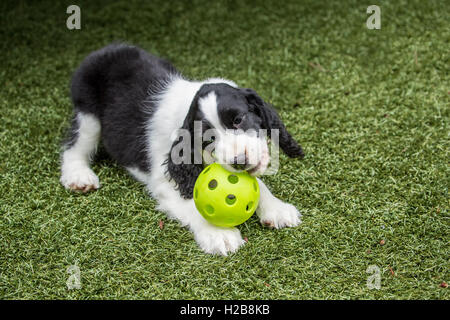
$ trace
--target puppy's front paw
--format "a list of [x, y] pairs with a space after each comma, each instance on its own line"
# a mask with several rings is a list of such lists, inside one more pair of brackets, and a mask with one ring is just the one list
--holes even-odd
[[204, 226], [199, 230], [194, 233], [195, 240], [204, 252], [212, 254], [220, 254], [225, 256], [229, 253], [235, 252], [241, 246], [245, 243], [241, 236], [240, 231], [236, 228], [220, 228], [209, 224]]
[[280, 200], [275, 198], [268, 203], [265, 203], [264, 207], [257, 208], [259, 209], [260, 222], [264, 225], [273, 228], [295, 227], [301, 223], [301, 215], [295, 206], [288, 203], [283, 202]]
[[81, 191], [84, 193], [89, 192], [87, 191], [98, 189], [100, 186], [99, 179], [92, 170], [88, 167], [79, 167], [81, 168], [63, 169], [63, 171], [60, 180], [61, 184], [67, 189], [74, 191]]

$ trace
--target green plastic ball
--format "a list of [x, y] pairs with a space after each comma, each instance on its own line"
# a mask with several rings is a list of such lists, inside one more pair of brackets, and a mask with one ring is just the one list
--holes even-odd
[[214, 163], [205, 168], [200, 174], [196, 181], [194, 188], [194, 201], [198, 210], [205, 219], [216, 226], [225, 227], [233, 227], [243, 223], [250, 218], [258, 206], [260, 194], [259, 186], [256, 178], [251, 176], [245, 171], [237, 173], [226, 170], [220, 164]]

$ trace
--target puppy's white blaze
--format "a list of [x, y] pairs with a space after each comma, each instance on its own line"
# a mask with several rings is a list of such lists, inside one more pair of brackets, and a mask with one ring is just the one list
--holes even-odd
[[235, 136], [231, 134], [228, 131], [223, 125], [218, 115], [217, 100], [216, 93], [212, 92], [205, 97], [199, 100], [199, 107], [203, 114], [205, 118], [211, 125], [214, 129], [214, 133], [217, 143], [215, 147], [215, 155], [221, 164], [231, 163], [235, 153], [233, 149], [232, 139], [229, 138]]
[[210, 92], [207, 96], [200, 99], [199, 102], [199, 108], [203, 113], [205, 117], [210, 123], [220, 136], [225, 134], [226, 130], [221, 122], [218, 114], [217, 105], [217, 98], [215, 92]]

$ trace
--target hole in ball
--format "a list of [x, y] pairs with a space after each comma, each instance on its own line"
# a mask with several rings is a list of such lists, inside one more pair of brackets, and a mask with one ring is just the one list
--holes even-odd
[[253, 206], [253, 202], [249, 202], [246, 207], [246, 211], [250, 211]]
[[236, 202], [236, 198], [235, 195], [231, 194], [227, 195], [227, 196], [225, 200], [228, 205], [232, 205]]
[[236, 184], [239, 180], [239, 178], [235, 175], [229, 175], [228, 177], [228, 181], [233, 184]]
[[208, 214], [211, 215], [214, 213], [214, 207], [213, 207], [209, 204], [205, 206], [205, 209]]
[[217, 187], [218, 183], [215, 179], [212, 179], [208, 184], [208, 188], [211, 190], [213, 190]]

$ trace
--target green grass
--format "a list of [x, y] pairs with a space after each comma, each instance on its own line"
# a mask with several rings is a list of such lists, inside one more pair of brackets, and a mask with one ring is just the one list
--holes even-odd
[[[360, 1], [262, 1], [257, 4], [241, 1], [198, 1], [128, 1], [76, 1], [82, 12], [82, 29], [71, 31], [66, 28], [66, 7], [73, 2], [37, 1], [1, 1], [0, 10], [0, 299], [113, 299], [211, 299], [450, 299], [449, 289], [440, 287], [441, 282], [450, 282], [449, 217], [449, 80], [450, 6], [443, 1], [377, 1], [381, 8], [381, 30], [368, 30], [365, 25], [367, 4]], [[101, 179], [102, 189], [87, 195], [68, 193], [59, 183], [59, 147], [70, 119], [71, 107], [68, 88], [71, 74], [87, 53], [115, 40], [125, 40], [170, 59], [188, 77], [199, 79], [216, 76], [232, 79], [241, 86], [253, 88], [276, 106], [291, 132], [302, 144], [307, 154], [304, 160], [289, 160], [283, 155], [279, 174], [264, 179], [274, 194], [298, 207], [303, 215], [303, 223], [295, 229], [270, 230], [261, 226], [255, 216], [239, 228], [249, 243], [229, 258], [203, 254], [188, 231], [155, 210], [155, 203], [140, 184], [108, 159], [102, 158], [92, 167]], [[67, 267], [76, 263], [81, 268], [81, 290], [67, 290]], [[368, 290], [366, 268], [376, 264], [381, 270], [381, 290]], [[158, 227], [160, 219], [165, 222], [163, 230]]]

